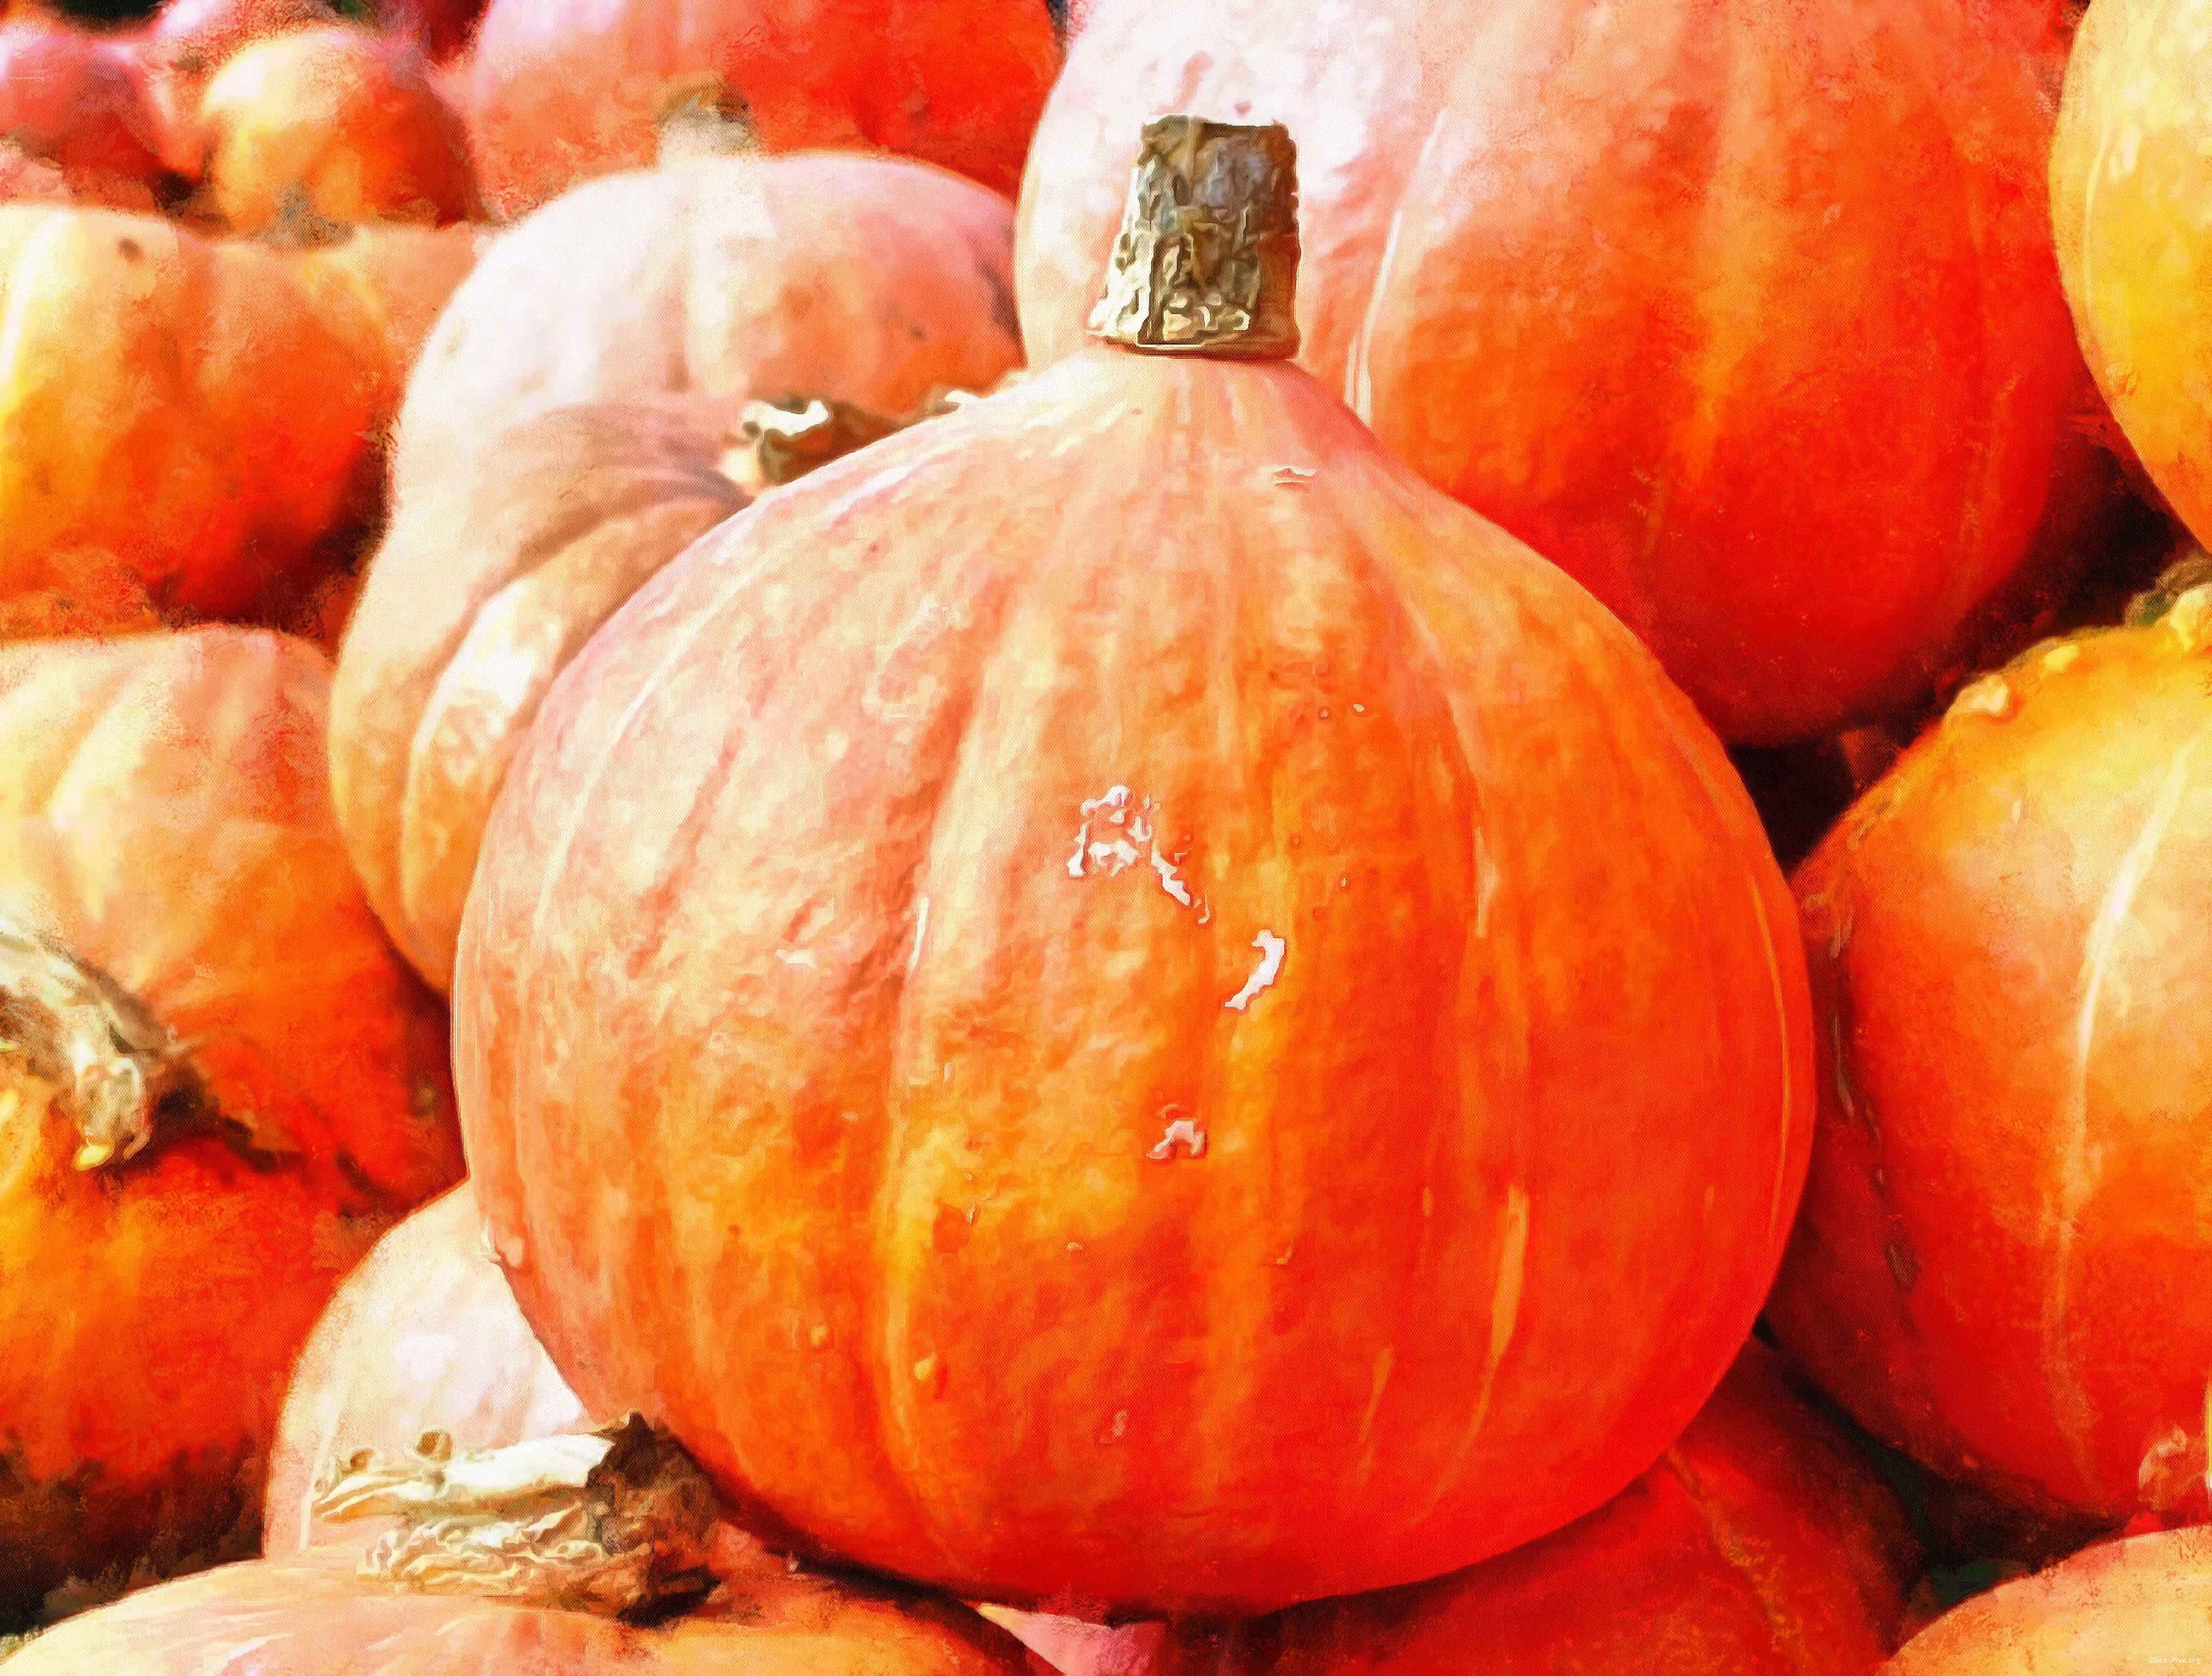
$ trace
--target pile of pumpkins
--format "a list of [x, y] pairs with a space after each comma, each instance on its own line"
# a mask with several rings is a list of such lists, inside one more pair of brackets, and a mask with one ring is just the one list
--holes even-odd
[[875, 1676], [2110, 1676], [2212, 1659], [2212, 0], [185, 0], [124, 19], [14, 0], [0, 11], [0, 1630], [5, 1676], [855, 1671]]

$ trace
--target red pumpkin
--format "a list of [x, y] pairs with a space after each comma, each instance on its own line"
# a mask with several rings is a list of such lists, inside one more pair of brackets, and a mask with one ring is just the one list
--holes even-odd
[[[659, 571], [571, 662], [544, 700], [483, 837], [456, 962], [457, 1056], [477, 1190], [519, 1301], [586, 1405], [664, 1417], [747, 1514], [821, 1551], [1018, 1606], [1066, 1596], [1117, 1612], [1245, 1611], [1437, 1575], [1539, 1535], [1598, 1505], [1650, 1465], [1710, 1394], [1747, 1332], [1789, 1224], [1809, 1135], [1811, 1042], [1786, 891], [1719, 745], [1617, 620], [1550, 564], [1416, 480], [1280, 350], [1282, 198], [1223, 208], [1256, 242], [1220, 255], [1266, 281], [1214, 355], [1097, 350], [844, 459], [762, 500]], [[1177, 192], [1287, 185], [1280, 152], [1163, 130], [1152, 168], [1192, 167]], [[1215, 306], [1194, 295], [1157, 297], [1139, 335]], [[1143, 204], [1176, 222], [1157, 178]]]
[[2025, 1508], [2118, 1522], [2162, 1498], [2160, 1464], [2177, 1448], [2202, 1448], [2212, 1336], [2212, 1192], [2192, 1115], [2212, 1106], [2212, 1051], [2196, 1026], [2212, 990], [2199, 950], [2199, 882], [2212, 862], [2212, 763], [2202, 748], [2212, 720], [2212, 587], [2171, 597], [2159, 622], [2056, 641], [1967, 690], [1829, 837], [1797, 877], [1824, 1057], [1814, 1169], [1791, 1251], [1767, 1313], [1784, 1344], [1864, 1425], [1945, 1476], [1973, 1479]]
[[242, 232], [259, 232], [287, 216], [310, 216], [348, 222], [382, 220], [443, 223], [470, 218], [479, 208], [461, 119], [431, 85], [420, 47], [351, 27], [301, 29], [248, 45], [232, 56], [208, 85], [198, 108], [207, 201], [230, 227]]
[[736, 406], [693, 395], [553, 410], [494, 433], [491, 443], [403, 485], [393, 518], [371, 566], [333, 693], [332, 782], [342, 827], [373, 903], [408, 959], [441, 991], [450, 985], [453, 949], [485, 820], [547, 688], [590, 636], [654, 572], [692, 540], [748, 503], [720, 462], [738, 442]]
[[161, 117], [137, 63], [122, 45], [35, 20], [0, 24], [0, 137], [26, 159], [52, 165], [75, 200], [151, 211], [171, 186], [161, 156]]
[[819, 154], [685, 161], [592, 183], [549, 206], [494, 241], [426, 344], [402, 414], [395, 478], [404, 485], [418, 457], [436, 472], [514, 420], [559, 405], [682, 392], [738, 400], [799, 396], [847, 401], [890, 418], [912, 415], [939, 388], [987, 389], [1021, 361], [1011, 300], [1012, 214], [994, 194], [935, 169], [890, 159]]
[[673, 100], [706, 88], [772, 152], [824, 149], [882, 150], [941, 165], [1011, 197], [1060, 53], [1044, 0], [494, 0], [482, 18], [471, 50], [470, 129], [487, 198], [497, 216], [515, 216], [593, 177], [645, 165], [655, 155], [656, 126]]
[[1169, 107], [1302, 125], [1312, 165], [1301, 231], [1311, 259], [1300, 297], [1304, 362], [1419, 472], [1567, 568], [1645, 638], [1718, 729], [1735, 743], [1784, 743], [1911, 701], [1938, 673], [1948, 638], [2024, 561], [2053, 479], [2054, 452], [2079, 358], [2058, 289], [2043, 177], [2053, 120], [2024, 29], [1995, 28], [1947, 0], [1778, 6], [1759, 0], [1631, 0], [1601, 8], [1550, 0], [1442, 9], [1414, 1], [1288, 9], [1253, 0], [1100, 0], [1075, 41], [1038, 131], [1024, 188], [1017, 278], [1029, 356], [1040, 365], [1078, 347], [1143, 119]]
[[390, 950], [361, 896], [331, 818], [321, 753], [328, 666], [311, 647], [265, 633], [216, 630], [0, 649], [0, 1614], [18, 1617], [70, 1577], [112, 1587], [138, 1567], [161, 1572], [254, 1529], [265, 1456], [291, 1362], [338, 1280], [388, 1223], [459, 1174], [441, 1010]]
[[592, 1423], [538, 1346], [483, 1242], [483, 1223], [471, 1188], [465, 1182], [392, 1228], [339, 1289], [305, 1344], [285, 1399], [270, 1460], [262, 1534], [264, 1553], [275, 1559], [346, 1538], [345, 1527], [319, 1522], [312, 1510], [318, 1478], [331, 1460], [365, 1448], [399, 1455], [432, 1429], [444, 1430], [460, 1451], [489, 1448], [586, 1428]]
[[1149, 1676], [1869, 1676], [1899, 1641], [1905, 1611], [1902, 1580], [1917, 1560], [1902, 1505], [1843, 1432], [1792, 1391], [1771, 1351], [1752, 1344], [1690, 1429], [1651, 1471], [1597, 1512], [1555, 1534], [1467, 1571], [1413, 1588], [1314, 1604], [1239, 1625], [1171, 1627]]
[[2030, 1672], [2057, 1676], [2131, 1676], [2212, 1664], [2212, 1531], [2200, 1527], [2095, 1545], [2047, 1571], [2012, 1582], [1962, 1604], [1917, 1636], [1884, 1670], [1883, 1676], [2010, 1676]]

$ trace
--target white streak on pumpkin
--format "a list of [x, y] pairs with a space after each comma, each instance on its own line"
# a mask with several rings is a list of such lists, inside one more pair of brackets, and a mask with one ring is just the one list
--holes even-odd
[[1226, 1009], [1243, 1011], [1247, 1009], [1260, 993], [1274, 983], [1280, 971], [1286, 949], [1285, 940], [1264, 929], [1255, 937], [1252, 946], [1261, 951], [1261, 959], [1255, 969], [1239, 992], [1224, 1003]]
[[788, 966], [811, 968], [816, 965], [815, 956], [811, 951], [791, 948], [779, 948], [775, 951], [776, 959]]
[[[1192, 1159], [1202, 1158], [1206, 1151], [1207, 1132], [1189, 1117], [1173, 1117], [1167, 1125], [1162, 1140], [1147, 1151], [1146, 1157], [1154, 1161], [1168, 1161], [1176, 1157], [1178, 1145], [1184, 1149], [1184, 1155]], [[1179, 1108], [1170, 1106], [1163, 1116], [1176, 1112]]]
[[1522, 1183], [1510, 1183], [1503, 1210], [1499, 1259], [1493, 1288], [1488, 1352], [1472, 1413], [1469, 1437], [1479, 1433], [1485, 1421], [1499, 1368], [1516, 1333], [1524, 1280], [1530, 1210], [1528, 1193]]
[[1184, 907], [1193, 907], [1193, 899], [1187, 885], [1179, 876], [1176, 864], [1163, 855], [1155, 841], [1152, 846], [1150, 862], [1159, 878], [1164, 891]]
[[918, 967], [927, 932], [930, 911], [930, 899], [926, 895], [920, 897], [916, 916], [915, 937], [909, 957], [908, 972], [910, 977]]

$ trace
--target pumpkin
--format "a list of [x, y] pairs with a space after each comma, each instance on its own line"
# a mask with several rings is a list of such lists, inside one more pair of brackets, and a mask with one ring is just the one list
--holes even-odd
[[468, 46], [485, 5], [485, 0], [377, 0], [375, 13], [381, 26], [417, 40], [433, 60], [442, 63], [453, 59]]
[[2201, 749], [2212, 715], [2212, 586], [2162, 592], [2138, 625], [2056, 640], [1970, 687], [1825, 840], [1796, 878], [1824, 1060], [1814, 1166], [1799, 1225], [1767, 1314], [1783, 1344], [1867, 1428], [1944, 1476], [1969, 1479], [2029, 1510], [2120, 1522], [2162, 1498], [2160, 1462], [2181, 1447], [2202, 1450], [2212, 1346], [2212, 1297], [2201, 1281], [2212, 1253], [2212, 1195], [2192, 1115], [2212, 1106], [2212, 1056], [2195, 1023], [2212, 994], [2199, 953], [2199, 881], [2212, 861], [2212, 765]]
[[586, 639], [646, 579], [692, 540], [748, 503], [720, 463], [738, 442], [735, 405], [693, 395], [557, 409], [497, 431], [487, 445], [403, 486], [391, 525], [374, 559], [334, 688], [331, 751], [333, 787], [342, 828], [372, 901], [403, 952], [435, 987], [445, 990], [483, 826], [545, 690]]
[[231, 227], [244, 233], [263, 230], [288, 213], [307, 212], [347, 222], [386, 219], [442, 224], [471, 217], [479, 210], [461, 119], [431, 85], [422, 49], [398, 40], [345, 27], [295, 31], [246, 46], [232, 57], [209, 84], [200, 103], [204, 188], [210, 207]]
[[483, 1243], [482, 1218], [471, 1188], [465, 1182], [392, 1228], [338, 1289], [303, 1349], [286, 1394], [271, 1455], [262, 1532], [264, 1552], [274, 1559], [345, 1538], [344, 1527], [317, 1521], [313, 1509], [319, 1477], [328, 1462], [364, 1447], [398, 1454], [429, 1429], [441, 1429], [460, 1450], [491, 1448], [584, 1428], [590, 1422], [539, 1348]]
[[161, 119], [143, 72], [120, 46], [76, 31], [35, 21], [0, 23], [0, 136], [25, 159], [52, 165], [75, 199], [151, 211], [173, 189], [161, 157]]
[[493, 242], [425, 345], [402, 412], [394, 475], [404, 485], [419, 457], [434, 472], [512, 421], [555, 405], [692, 391], [735, 400], [802, 396], [847, 401], [887, 417], [910, 415], [939, 388], [985, 389], [1021, 361], [1010, 295], [1011, 212], [982, 188], [921, 165], [837, 153], [793, 156], [692, 159], [591, 183], [541, 210]]
[[517, 216], [588, 179], [647, 164], [655, 155], [656, 126], [672, 102], [701, 93], [742, 119], [766, 150], [878, 149], [944, 166], [1010, 198], [1019, 182], [1029, 140], [1060, 57], [1044, 0], [491, 0], [471, 50], [470, 130], [486, 198], [497, 216]]
[[164, 1571], [254, 1530], [263, 1467], [289, 1368], [334, 1286], [386, 1225], [460, 1173], [441, 1009], [390, 950], [361, 896], [331, 821], [321, 753], [328, 665], [311, 647], [264, 632], [216, 628], [0, 649], [0, 1615], [19, 1618], [70, 1578], [110, 1588], [136, 1573]]
[[1300, 300], [1304, 363], [1420, 473], [1566, 567], [1638, 632], [1731, 743], [1783, 744], [1910, 702], [1941, 669], [1945, 642], [2025, 559], [2053, 478], [2054, 452], [2080, 363], [2057, 284], [2043, 176], [2052, 120], [2025, 30], [1994, 27], [1947, 0], [1783, 7], [1756, 0], [1630, 0], [1602, 8], [1542, 0], [1440, 11], [1413, 0], [1285, 10], [1257, 0], [1099, 0], [1072, 47], [1038, 131], [1024, 187], [1016, 271], [1024, 341], [1039, 366], [1077, 348], [1140, 119], [1166, 108], [1309, 125], [1314, 166], [1301, 230], [1313, 260]]
[[[780, 488], [665, 565], [574, 656], [541, 704], [483, 836], [455, 963], [456, 1063], [478, 1198], [524, 1313], [592, 1412], [635, 1408], [670, 1425], [749, 1520], [819, 1551], [1020, 1607], [1061, 1598], [1111, 1614], [1250, 1610], [1437, 1575], [1540, 1534], [1594, 1508], [1648, 1467], [1711, 1393], [1748, 1329], [1788, 1227], [1809, 1140], [1810, 1025], [1786, 889], [1721, 748], [1633, 637], [1565, 576], [1393, 462], [1329, 393], [1287, 363], [1290, 161], [1283, 133], [1158, 124], [1132, 215], [1159, 218], [1111, 279], [1109, 330], [1123, 338], [1194, 333], [1158, 355], [1109, 344]], [[1241, 302], [1148, 282], [1195, 271], [1177, 202], [1242, 233], [1214, 255]]]
[[2212, 107], [2198, 74], [2203, 54], [2195, 42], [2212, 9], [2188, 0], [2111, 0], [2083, 15], [2069, 61], [2049, 169], [2060, 266], [2080, 339], [2099, 385], [2151, 480], [2199, 539], [2212, 538], [2212, 407], [2202, 387], [2202, 369], [2212, 364], [2212, 326], [2185, 301], [2212, 271], [2212, 244], [2197, 225], [2197, 207], [2212, 178]]
[[340, 16], [331, 0], [168, 0], [131, 42], [145, 68], [164, 124], [164, 156], [171, 169], [195, 174], [204, 161], [197, 117], [204, 88], [233, 54], [250, 42], [296, 29], [331, 25]]
[[518, 1588], [559, 1574], [581, 1542], [549, 1543], [495, 1575], [409, 1576], [405, 1588], [362, 1572], [359, 1549], [329, 1545], [286, 1560], [231, 1565], [151, 1589], [58, 1625], [14, 1654], [9, 1676], [130, 1672], [132, 1676], [356, 1676], [368, 1657], [382, 1676], [714, 1676], [739, 1669], [752, 1676], [1028, 1676], [1018, 1643], [962, 1606], [861, 1580], [800, 1575], [729, 1526], [718, 1526], [699, 1540], [698, 1582], [712, 1590], [694, 1609], [642, 1624], [595, 1610], [591, 1600], [529, 1598]]
[[0, 344], [0, 597], [52, 586], [69, 552], [88, 548], [120, 558], [161, 609], [212, 617], [241, 613], [289, 576], [314, 566], [332, 533], [362, 515], [378, 487], [374, 443], [404, 386], [406, 318], [418, 294], [395, 281], [388, 308], [373, 292], [369, 258], [284, 253], [243, 241], [210, 241], [159, 218], [76, 208], [0, 204], [0, 304], [10, 324]]
[[1650, 1471], [1605, 1507], [1557, 1533], [1473, 1569], [1412, 1588], [1306, 1605], [1267, 1618], [1224, 1626], [1173, 1625], [1149, 1668], [1152, 1676], [1400, 1676], [1474, 1670], [1497, 1676], [1703, 1676], [1720, 1672], [1797, 1676], [1867, 1676], [1897, 1647], [1905, 1612], [1902, 1582], [1917, 1558], [1901, 1503], [1844, 1435], [1791, 1389], [1773, 1353], [1752, 1343], [1698, 1418]]
[[2123, 1676], [2212, 1663], [2212, 1529], [2192, 1528], [2097, 1545], [2046, 1571], [2006, 1584], [1955, 1608], [1915, 1637], [1884, 1670], [1883, 1676], [2012, 1676], [2021, 1672], [2050, 1673], [2050, 1676]]

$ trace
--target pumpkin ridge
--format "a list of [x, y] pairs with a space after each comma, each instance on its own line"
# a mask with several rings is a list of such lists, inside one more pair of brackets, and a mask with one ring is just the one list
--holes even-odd
[[1697, 1514], [1699, 1530], [1712, 1554], [1738, 1577], [1767, 1627], [1771, 1642], [1771, 1651], [1781, 1655], [1790, 1671], [1803, 1676], [1808, 1669], [1800, 1654], [1803, 1648], [1803, 1635], [1784, 1622], [1722, 1509], [1707, 1493], [1699, 1476], [1684, 1456], [1679, 1445], [1668, 1447], [1661, 1462], [1681, 1488]]

